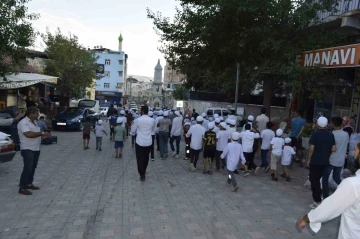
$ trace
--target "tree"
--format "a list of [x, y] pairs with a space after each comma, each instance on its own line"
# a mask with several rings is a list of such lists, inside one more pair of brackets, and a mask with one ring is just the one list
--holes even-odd
[[318, 12], [335, 9], [338, 0], [330, 0], [318, 2], [311, 0], [254, 0], [250, 1], [236, 0], [180, 0], [180, 4], [173, 21], [164, 17], [159, 13], [155, 14], [148, 9], [148, 18], [152, 19], [157, 33], [160, 37], [162, 43], [160, 50], [168, 61], [187, 75], [187, 88], [193, 87], [197, 90], [205, 90], [215, 86], [217, 90], [226, 92], [234, 97], [235, 91], [235, 76], [236, 64], [240, 63], [241, 69], [240, 93], [244, 93], [241, 86], [254, 86], [258, 83], [263, 84], [264, 94], [268, 98], [263, 100], [269, 109], [271, 103], [272, 87], [282, 81], [298, 90], [306, 89], [312, 92], [314, 97], [318, 92], [314, 79], [317, 70], [301, 67], [295, 60], [297, 55], [306, 50], [310, 50], [332, 46], [341, 39], [337, 34], [326, 30], [318, 17]]
[[61, 33], [60, 28], [54, 35], [48, 31], [46, 33], [41, 35], [47, 47], [46, 50], [49, 56], [49, 60], [44, 71], [47, 74], [59, 77], [57, 84], [57, 87], [61, 93], [61, 95], [64, 99], [71, 97], [77, 98], [82, 97], [85, 92], [85, 87], [93, 87], [93, 80], [99, 78], [96, 73], [96, 61], [97, 59], [93, 53], [86, 50], [83, 46], [79, 44], [77, 36], [70, 34], [66, 36]]
[[38, 19], [39, 15], [27, 13], [28, 8], [24, 5], [30, 1], [28, 0], [1, 0], [0, 3], [0, 76], [4, 77], [5, 75], [19, 72], [26, 63], [25, 52], [24, 53], [25, 48], [32, 46], [36, 33], [29, 21]]
[[183, 100], [184, 98], [184, 93], [185, 93], [187, 89], [182, 85], [178, 85], [175, 90], [172, 91], [172, 95], [175, 100]]

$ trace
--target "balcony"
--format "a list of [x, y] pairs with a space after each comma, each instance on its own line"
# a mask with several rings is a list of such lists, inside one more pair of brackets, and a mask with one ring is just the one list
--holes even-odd
[[[332, 11], [319, 12], [317, 15], [320, 21], [326, 22], [335, 20], [340, 17], [345, 16], [347, 16], [356, 15], [360, 13], [359, 9], [360, 7], [360, 0], [340, 0], [337, 6], [335, 7], [337, 8]], [[315, 2], [324, 1], [322, 0], [315, 0]]]

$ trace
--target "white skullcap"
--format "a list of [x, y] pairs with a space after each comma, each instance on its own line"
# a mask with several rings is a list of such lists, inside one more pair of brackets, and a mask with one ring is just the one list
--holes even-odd
[[247, 119], [250, 121], [254, 121], [254, 116], [250, 115], [249, 115]]
[[227, 124], [225, 122], [221, 122], [220, 125], [222, 128], [226, 129], [227, 128]]
[[236, 120], [233, 119], [229, 120], [229, 122], [230, 124], [235, 126], [236, 124]]
[[232, 139], [235, 141], [239, 140], [240, 137], [240, 133], [236, 132], [233, 132], [232, 135]]
[[195, 121], [194, 117], [191, 117], [192, 122], [194, 119]]
[[118, 124], [123, 122], [123, 119], [119, 117], [118, 117], [116, 121], [117, 125]]
[[215, 126], [216, 125], [212, 122], [209, 122], [208, 125], [208, 129], [213, 129]]
[[148, 114], [149, 117], [152, 117], [153, 116], [153, 112], [151, 111], [149, 111]]
[[186, 113], [185, 117], [189, 117], [188, 113], [187, 115]]
[[160, 112], [159, 110], [157, 114], [160, 115], [158, 116], [163, 115], [163, 111], [161, 109]]
[[198, 116], [196, 119], [197, 122], [202, 122], [204, 120], [202, 116]]
[[219, 116], [218, 114], [214, 114], [214, 117], [215, 119], [220, 117]]
[[322, 116], [323, 117], [319, 117], [317, 121], [318, 126], [322, 128], [326, 127], [328, 125], [328, 121], [327, 118]]
[[221, 122], [219, 118], [216, 118], [215, 121], [215, 123], [220, 123]]
[[277, 137], [278, 136], [282, 136], [283, 132], [283, 130], [281, 129], [277, 129], [276, 132]]
[[169, 114], [168, 110], [167, 112], [166, 110], [164, 113], [163, 111], [163, 116], [167, 117]]
[[180, 116], [181, 116], [180, 112], [179, 111], [175, 111], [175, 115]]
[[207, 116], [206, 113], [201, 113], [203, 114], [200, 116], [205, 117]]
[[285, 143], [288, 143], [286, 144], [291, 143], [292, 139], [291, 141], [291, 138], [285, 138]]
[[123, 110], [121, 110], [120, 113], [121, 115], [125, 115], [125, 111]]
[[102, 120], [98, 120], [97, 124], [98, 123], [100, 125], [104, 124], [103, 123], [103, 121]]
[[224, 119], [221, 115], [221, 117], [219, 117], [220, 121], [224, 121]]
[[184, 126], [188, 125], [191, 126], [191, 123], [190, 122], [186, 122], [184, 125]]
[[225, 121], [225, 123], [230, 124], [230, 119], [228, 117]]

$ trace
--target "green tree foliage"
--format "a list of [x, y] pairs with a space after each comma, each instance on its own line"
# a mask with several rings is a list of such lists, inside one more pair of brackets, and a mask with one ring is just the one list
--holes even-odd
[[286, 81], [286, 84], [295, 86], [296, 90], [305, 89], [316, 93], [316, 88], [313, 79], [318, 70], [301, 68], [296, 61], [296, 56], [304, 51], [333, 46], [340, 38], [334, 33], [326, 30], [319, 22], [317, 12], [334, 9], [338, 0], [330, 0], [317, 2], [312, 0], [223, 0], [180, 0], [180, 8], [178, 8], [173, 20], [164, 16], [160, 13], [155, 13], [148, 9], [148, 16], [153, 22], [162, 43], [160, 50], [170, 62], [187, 76], [186, 88], [193, 87], [197, 90], [214, 91], [222, 91], [234, 96], [236, 68], [236, 63], [240, 62], [241, 70], [240, 94], [246, 94], [252, 91], [256, 84], [270, 79], [275, 83], [266, 85], [273, 86], [279, 85], [278, 81]]
[[31, 20], [35, 20], [40, 16], [36, 14], [29, 14], [26, 5], [30, 0], [0, 0], [0, 76], [3, 77], [8, 74], [19, 72], [26, 63], [25, 52], [24, 53], [25, 48], [32, 46], [34, 38], [36, 34], [30, 22]]
[[79, 44], [77, 36], [70, 34], [66, 36], [61, 33], [59, 28], [55, 35], [47, 31], [46, 34], [42, 34], [42, 37], [47, 47], [46, 50], [50, 58], [45, 69], [45, 74], [47, 74], [59, 77], [57, 87], [60, 91], [62, 96], [67, 97], [76, 97], [74, 98], [82, 97], [85, 92], [85, 87], [93, 87], [93, 80], [99, 78], [96, 74], [96, 61], [97, 59], [93, 53], [86, 50], [83, 46]]
[[174, 91], [173, 89], [172, 95], [175, 100], [183, 100], [184, 96], [184, 94], [187, 90], [183, 85], [179, 85]]

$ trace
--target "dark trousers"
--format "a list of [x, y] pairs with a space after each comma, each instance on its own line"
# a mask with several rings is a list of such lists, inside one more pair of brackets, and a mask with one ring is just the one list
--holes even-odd
[[228, 170], [228, 177], [227, 181], [228, 183], [232, 183], [232, 184], [235, 188], [237, 185], [237, 183], [235, 177], [234, 171], [232, 171]]
[[269, 150], [265, 150], [261, 149], [261, 158], [262, 162], [260, 167], [265, 167], [269, 166], [267, 159], [267, 154]]
[[329, 195], [329, 191], [328, 180], [332, 170], [333, 174], [332, 176], [334, 181], [339, 185], [341, 182], [340, 174], [341, 174], [342, 167], [337, 167], [330, 165], [328, 165], [324, 171], [324, 174], [322, 178], [322, 185], [323, 197], [324, 199], [328, 197]]
[[101, 149], [102, 145], [102, 137], [96, 137], [96, 149], [99, 149], [97, 148]]
[[157, 147], [157, 151], [161, 150], [160, 149], [160, 146], [159, 133], [157, 133], [156, 136]]
[[164, 131], [159, 131], [159, 139], [160, 151], [160, 155], [162, 159], [167, 153], [168, 155], [168, 132]]
[[110, 138], [112, 138], [115, 133], [114, 128], [115, 130], [115, 126], [110, 125]]
[[248, 166], [248, 170], [256, 169], [257, 166], [255, 165], [254, 160], [255, 152], [251, 152], [251, 153], [244, 152], [244, 156], [246, 160], [246, 165]]
[[138, 171], [141, 177], [145, 177], [146, 171], [148, 164], [149, 160], [149, 156], [151, 148], [151, 146], [141, 146], [137, 144], [135, 146], [137, 162]]
[[310, 180], [312, 193], [313, 199], [315, 202], [319, 203], [322, 201], [321, 198], [322, 192], [320, 183], [320, 179], [324, 176], [324, 173], [327, 167], [326, 165], [312, 165], [311, 163], [310, 167], [310, 171], [309, 180]]
[[152, 135], [152, 139], [151, 152], [150, 150], [151, 154], [151, 159], [154, 159], [154, 145], [155, 135]]
[[196, 150], [191, 148], [190, 153], [190, 159], [191, 161], [189, 162], [194, 164], [194, 167], [196, 167], [197, 162], [199, 158], [199, 155], [201, 150]]
[[190, 144], [187, 144], [186, 142], [185, 153], [185, 157], [189, 159], [190, 157]]
[[179, 154], [179, 150], [181, 138], [181, 136], [172, 136], [170, 139], [170, 143], [171, 149], [174, 153], [175, 151], [174, 144], [173, 144], [175, 140], [176, 142], [176, 152], [177, 156]]
[[223, 152], [224, 151], [220, 151], [216, 150], [215, 156], [216, 168], [218, 171], [220, 168], [220, 159], [221, 161], [223, 170], [225, 168], [226, 164], [226, 159], [221, 159], [221, 157], [220, 157]]
[[136, 141], [136, 135], [132, 135], [132, 146], [134, 146]]
[[29, 185], [31, 185], [33, 182], [35, 171], [35, 170], [37, 166], [40, 154], [40, 151], [25, 150], [21, 150], [21, 155], [23, 158], [23, 165], [24, 163], [23, 169], [20, 180], [20, 189], [27, 189]]

